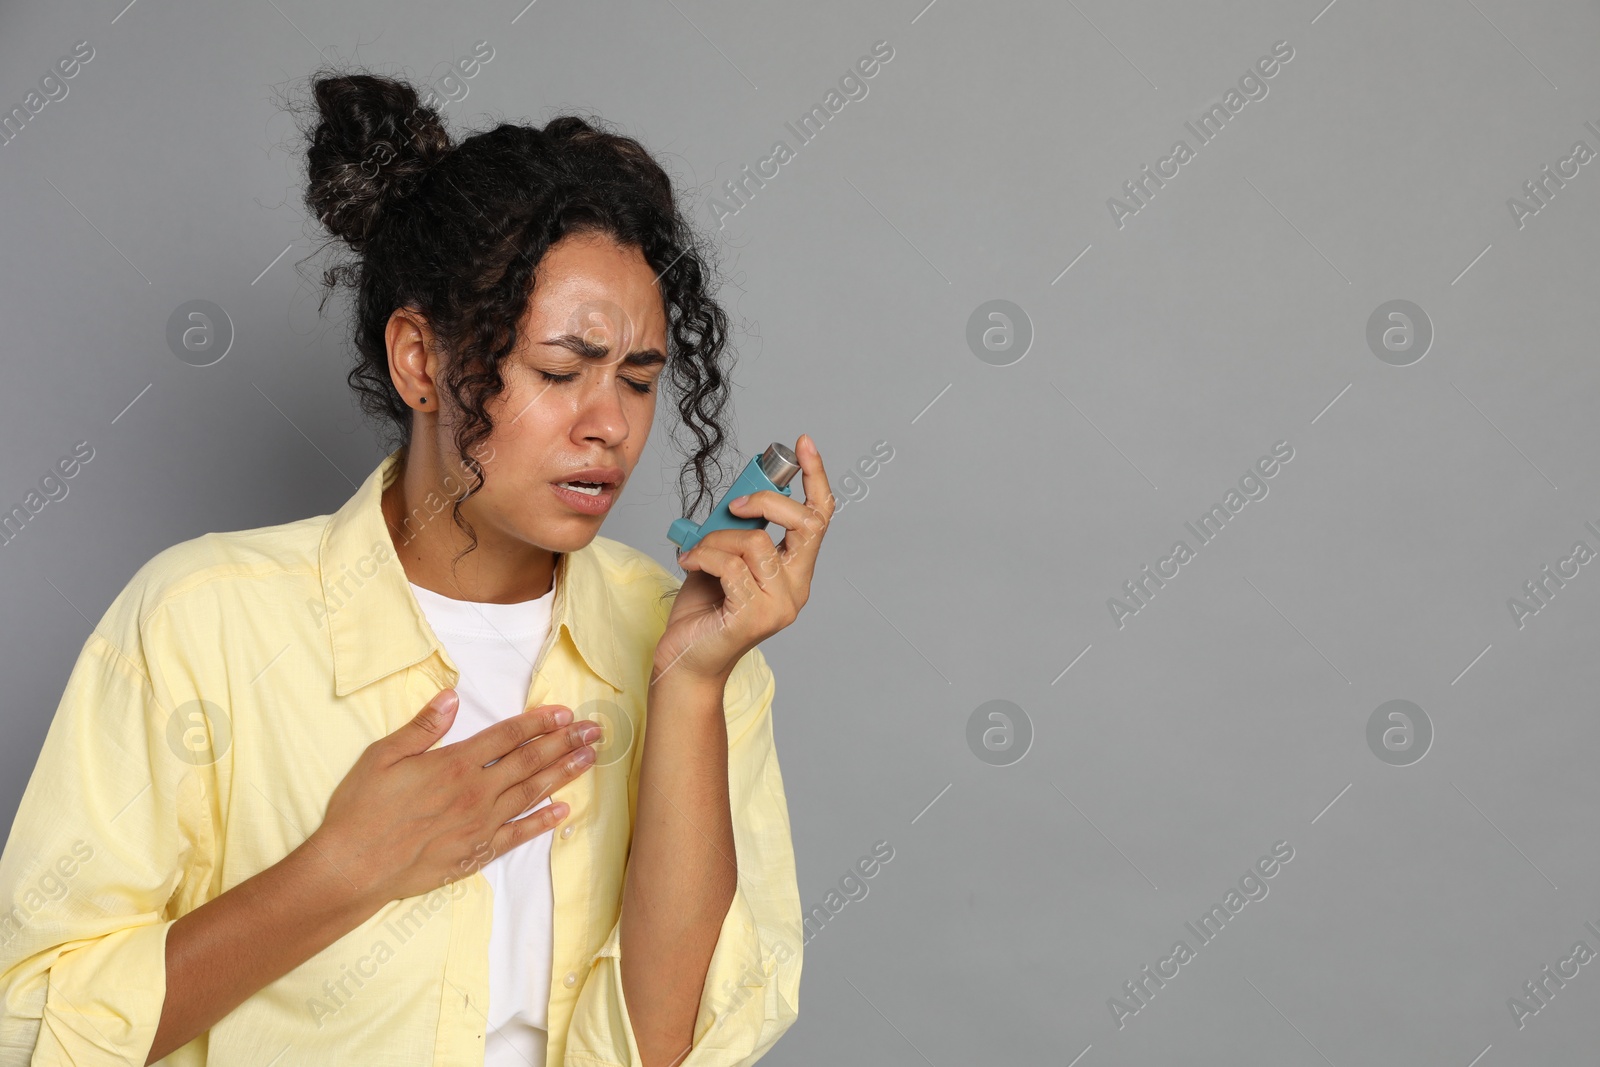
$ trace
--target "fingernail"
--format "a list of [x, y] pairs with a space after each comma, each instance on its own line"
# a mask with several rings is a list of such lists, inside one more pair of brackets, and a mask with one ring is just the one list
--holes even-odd
[[556, 711], [553, 716], [554, 720], [557, 725], [565, 725], [571, 722], [573, 718], [573, 711], [563, 708]]
[[750, 498], [749, 495], [743, 495], [731, 501], [731, 506], [741, 506], [747, 502]]

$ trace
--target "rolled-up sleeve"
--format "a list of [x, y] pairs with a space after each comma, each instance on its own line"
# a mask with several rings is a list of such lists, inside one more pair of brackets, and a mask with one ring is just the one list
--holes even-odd
[[[797, 1019], [803, 943], [799, 894], [786, 799], [774, 744], [772, 720], [773, 676], [759, 647], [746, 654], [730, 677], [724, 694], [729, 750], [729, 797], [740, 874], [708, 968], [693, 1033], [693, 1047], [676, 1067], [745, 1067], [758, 1061]], [[570, 1067], [643, 1067], [622, 989], [620, 917], [596, 956], [596, 964], [577, 1000], [563, 1061]]]
[[165, 940], [176, 915], [171, 907], [186, 871], [193, 877], [194, 844], [213, 777], [203, 758], [185, 758], [183, 754], [210, 742], [206, 722], [173, 723], [152, 687], [139, 649], [130, 655], [96, 631], [79, 653], [0, 857], [0, 1066], [143, 1064], [152, 1044], [165, 996]]

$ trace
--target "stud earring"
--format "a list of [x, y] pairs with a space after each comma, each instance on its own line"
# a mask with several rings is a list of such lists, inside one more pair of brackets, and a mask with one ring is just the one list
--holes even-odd
[[421, 397], [420, 400], [421, 403], [426, 404], [427, 402], [427, 398], [425, 397]]

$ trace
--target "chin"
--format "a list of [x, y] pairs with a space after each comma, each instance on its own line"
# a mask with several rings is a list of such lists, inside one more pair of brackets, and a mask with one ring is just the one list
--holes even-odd
[[598, 521], [580, 516], [571, 516], [561, 523], [544, 523], [536, 535], [523, 538], [529, 543], [553, 552], [568, 553], [579, 551], [590, 544], [598, 534], [601, 525]]

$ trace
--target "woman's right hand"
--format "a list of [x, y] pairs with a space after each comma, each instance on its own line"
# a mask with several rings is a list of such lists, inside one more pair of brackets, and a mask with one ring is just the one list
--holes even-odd
[[342, 874], [356, 895], [374, 910], [393, 900], [429, 892], [473, 873], [497, 856], [552, 829], [568, 812], [566, 804], [548, 804], [521, 818], [516, 818], [593, 766], [600, 725], [590, 720], [571, 721], [572, 711], [559, 705], [542, 705], [506, 719], [470, 737], [433, 750], [432, 746], [449, 731], [460, 702], [454, 690], [444, 689], [406, 725], [369, 745], [332, 793], [323, 822], [307, 842]]

